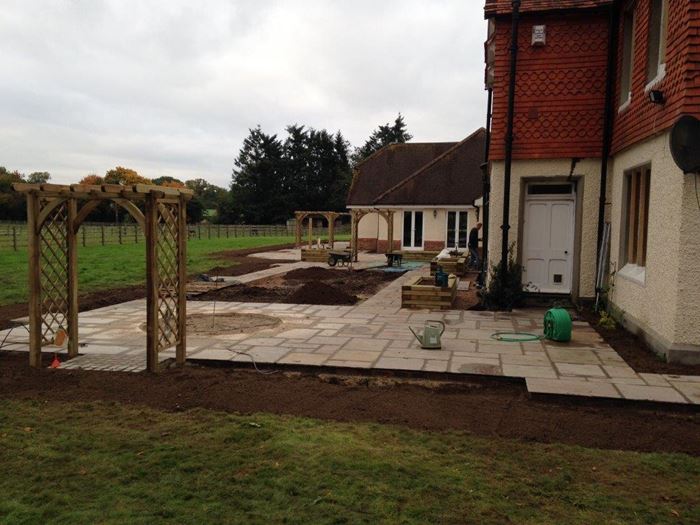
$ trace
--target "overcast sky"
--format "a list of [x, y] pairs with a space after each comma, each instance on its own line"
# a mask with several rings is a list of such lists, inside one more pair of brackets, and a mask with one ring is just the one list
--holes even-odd
[[228, 185], [234, 159], [249, 128], [260, 124], [266, 132], [284, 134], [284, 127], [292, 122], [342, 132], [354, 146], [360, 145], [377, 125], [391, 120], [402, 111], [415, 141], [459, 140], [484, 123], [483, 47], [486, 31], [481, 0], [205, 0], [195, 1], [1, 0], [0, 27], [0, 165], [23, 172], [50, 171], [55, 182], [71, 183], [90, 173], [100, 174], [117, 165], [127, 166], [150, 178], [168, 174], [184, 180], [200, 176], [218, 185]]

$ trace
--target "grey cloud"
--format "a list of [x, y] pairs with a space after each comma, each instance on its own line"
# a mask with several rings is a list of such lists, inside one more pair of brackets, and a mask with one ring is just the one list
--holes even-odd
[[282, 133], [286, 124], [299, 123], [341, 131], [357, 146], [377, 124], [390, 120], [401, 110], [416, 140], [456, 140], [483, 124], [485, 108], [482, 59], [485, 33], [481, 2], [470, 0], [388, 0], [383, 2], [327, 0], [243, 1], [25, 1], [5, 2], [0, 20], [0, 66], [5, 73], [0, 88], [0, 165], [27, 172], [47, 169], [59, 182], [72, 182], [90, 172], [102, 173], [117, 164], [132, 167], [147, 176], [170, 175], [185, 178], [201, 176], [217, 184], [228, 184], [234, 157], [248, 129], [260, 123], [266, 131]]

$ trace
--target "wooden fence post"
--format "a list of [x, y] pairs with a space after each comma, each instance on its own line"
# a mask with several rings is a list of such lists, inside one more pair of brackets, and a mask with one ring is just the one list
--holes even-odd
[[17, 251], [17, 240], [16, 227], [13, 226], [12, 228], [13, 246], [14, 251]]
[[82, 244], [84, 248], [86, 245], [86, 233], [87, 227], [85, 226], [83, 226], [82, 231]]
[[121, 246], [122, 243], [122, 232], [121, 225], [119, 224], [117, 224], [118, 234], [118, 241]]
[[134, 234], [135, 244], [139, 243], [138, 242], [138, 225], [134, 225]]
[[101, 225], [101, 240], [102, 246], [105, 246], [105, 234], [104, 225]]

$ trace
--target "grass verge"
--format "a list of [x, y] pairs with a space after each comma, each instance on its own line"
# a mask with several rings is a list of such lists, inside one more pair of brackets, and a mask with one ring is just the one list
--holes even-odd
[[[79, 290], [85, 292], [114, 288], [145, 282], [145, 243], [133, 244], [79, 247], [78, 254]], [[294, 242], [293, 237], [249, 237], [237, 238], [191, 239], [188, 243], [188, 272], [192, 273], [204, 271], [227, 261], [211, 257], [211, 254], [222, 251], [277, 245]], [[28, 256], [26, 250], [15, 251], [1, 250], [0, 255], [0, 305], [25, 302], [28, 295]]]
[[345, 424], [270, 415], [241, 416], [202, 410], [173, 413], [106, 403], [54, 405], [29, 401], [0, 401], [0, 462], [4, 470], [0, 480], [0, 521], [7, 523], [463, 523], [501, 524], [506, 523], [629, 524], [696, 523], [700, 521], [700, 458], [670, 454], [650, 454], [593, 450], [570, 446], [531, 444], [506, 440], [477, 438], [461, 433], [430, 433], [374, 424]]

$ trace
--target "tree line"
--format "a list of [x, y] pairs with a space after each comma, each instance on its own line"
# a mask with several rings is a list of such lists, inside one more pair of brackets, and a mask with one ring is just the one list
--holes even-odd
[[[283, 139], [274, 134], [267, 134], [258, 126], [250, 130], [234, 162], [230, 187], [226, 189], [212, 184], [201, 178], [182, 181], [169, 175], [150, 179], [129, 168], [119, 166], [107, 171], [104, 176], [90, 174], [77, 181], [82, 184], [153, 184], [172, 187], [186, 187], [193, 191], [194, 197], [188, 204], [188, 221], [193, 222], [209, 221], [227, 224], [281, 224], [292, 217], [295, 210], [343, 211], [352, 178], [352, 168], [387, 144], [408, 142], [412, 137], [408, 132], [403, 116], [399, 114], [394, 122], [378, 126], [362, 146], [353, 149], [340, 131], [333, 133], [296, 124], [287, 126], [286, 135]], [[43, 183], [50, 181], [49, 172], [36, 172], [26, 175], [0, 167], [0, 220], [26, 220], [26, 198], [10, 189], [15, 182]], [[97, 222], [119, 222], [130, 219], [116, 206], [108, 201], [100, 204], [88, 219]]]

